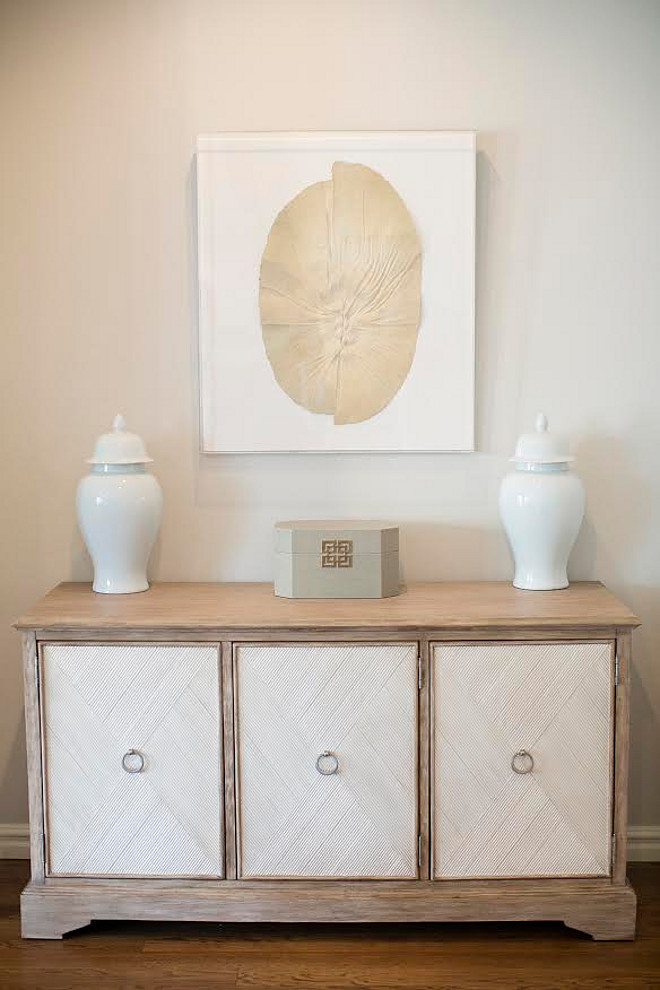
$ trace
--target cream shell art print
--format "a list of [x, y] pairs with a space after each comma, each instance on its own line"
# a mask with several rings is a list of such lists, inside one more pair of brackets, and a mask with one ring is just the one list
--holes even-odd
[[406, 379], [414, 359], [421, 312], [422, 243], [408, 209], [395, 189], [381, 174], [365, 165], [338, 161], [332, 165], [331, 179], [307, 186], [281, 210], [271, 227], [260, 263], [259, 304], [264, 347], [277, 383], [293, 401], [311, 412], [331, 416], [336, 425], [359, 423], [373, 418], [390, 403]]

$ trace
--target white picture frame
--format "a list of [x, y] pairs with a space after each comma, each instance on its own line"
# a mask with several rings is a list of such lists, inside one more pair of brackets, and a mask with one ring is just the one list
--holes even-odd
[[[201, 450], [206, 453], [277, 452], [466, 451], [474, 450], [475, 312], [475, 221], [476, 135], [472, 132], [311, 132], [200, 135], [197, 140], [197, 177]], [[264, 348], [259, 311], [259, 275], [261, 258], [272, 223], [282, 208], [307, 185], [329, 179], [334, 161], [358, 162], [382, 174], [406, 203], [422, 243], [422, 312], [415, 355], [409, 374], [397, 394], [379, 414], [363, 422], [336, 426], [331, 416], [315, 414], [295, 403], [276, 382]]]

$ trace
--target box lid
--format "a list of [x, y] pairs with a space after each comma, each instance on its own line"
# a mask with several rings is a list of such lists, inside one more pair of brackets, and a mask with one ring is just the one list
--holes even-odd
[[391, 523], [369, 520], [290, 520], [275, 523], [275, 549], [276, 553], [303, 554], [319, 554], [322, 540], [352, 540], [354, 554], [382, 554], [398, 552], [399, 542], [399, 530], [397, 525]]

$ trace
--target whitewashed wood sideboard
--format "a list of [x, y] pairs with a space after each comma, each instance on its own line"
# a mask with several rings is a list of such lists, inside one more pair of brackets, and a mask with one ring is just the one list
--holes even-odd
[[23, 936], [55, 939], [96, 919], [327, 922], [559, 920], [600, 940], [634, 937], [636, 897], [626, 878], [626, 810], [631, 633], [638, 619], [599, 583], [583, 583], [557, 592], [521, 592], [504, 583], [414, 584], [393, 600], [295, 601], [275, 598], [268, 584], [157, 584], [143, 594], [104, 597], [83, 584], [61, 584], [16, 623], [23, 634], [29, 779], [32, 878], [21, 898]]

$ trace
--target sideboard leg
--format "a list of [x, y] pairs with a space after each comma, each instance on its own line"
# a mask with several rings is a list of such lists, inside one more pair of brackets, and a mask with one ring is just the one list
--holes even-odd
[[581, 907], [573, 908], [564, 915], [564, 924], [568, 927], [578, 930], [590, 935], [595, 940], [631, 940], [635, 938], [636, 920], [636, 896], [631, 886], [627, 883], [625, 886], [613, 887], [610, 895], [605, 903], [600, 903], [595, 899]]
[[66, 903], [66, 899], [55, 899], [44, 896], [36, 885], [29, 884], [24, 890], [21, 896], [21, 937], [28, 939], [60, 939], [67, 933], [89, 925], [92, 919]]

